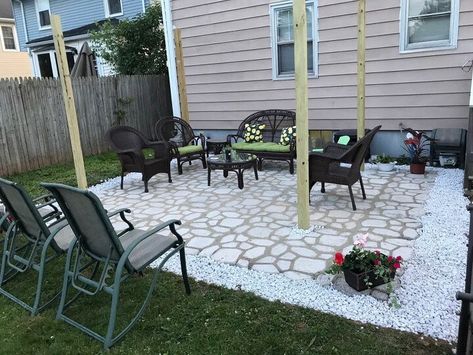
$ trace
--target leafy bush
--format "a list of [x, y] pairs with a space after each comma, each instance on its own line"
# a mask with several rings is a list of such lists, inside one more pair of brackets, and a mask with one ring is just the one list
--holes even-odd
[[97, 55], [101, 57], [113, 67], [118, 74], [128, 75], [151, 74], [158, 74], [167, 73], [165, 43], [161, 7], [157, 4], [149, 7], [146, 12], [130, 20], [125, 20], [115, 23], [108, 21], [102, 24], [98, 30], [91, 32], [91, 36], [93, 41], [92, 46]]

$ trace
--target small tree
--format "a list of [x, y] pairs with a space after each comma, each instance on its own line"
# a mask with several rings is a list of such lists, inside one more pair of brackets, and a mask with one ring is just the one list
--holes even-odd
[[98, 30], [91, 32], [91, 36], [93, 41], [92, 46], [96, 54], [113, 66], [113, 67], [118, 74], [130, 75], [143, 74], [159, 74], [167, 72], [165, 43], [161, 7], [158, 5], [153, 5], [148, 8], [146, 12], [130, 20], [125, 20], [115, 23], [108, 21], [101, 25]]

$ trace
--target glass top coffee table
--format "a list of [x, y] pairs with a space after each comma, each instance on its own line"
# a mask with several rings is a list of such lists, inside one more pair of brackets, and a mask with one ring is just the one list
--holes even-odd
[[244, 153], [240, 153], [233, 151], [223, 151], [221, 154], [209, 157], [207, 161], [208, 171], [208, 186], [210, 186], [211, 180], [211, 170], [223, 170], [223, 176], [228, 178], [228, 172], [231, 171], [236, 173], [238, 181], [238, 187], [242, 190], [244, 186], [243, 177], [243, 172], [247, 169], [253, 168], [256, 181], [258, 178], [256, 159], [256, 156], [250, 154]]

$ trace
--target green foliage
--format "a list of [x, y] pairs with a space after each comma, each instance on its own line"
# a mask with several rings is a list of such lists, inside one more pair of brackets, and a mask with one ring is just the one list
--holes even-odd
[[388, 155], [384, 155], [384, 154], [382, 155], [377, 157], [374, 162], [375, 163], [387, 164], [396, 162], [396, 159]]
[[133, 101], [133, 98], [129, 97], [125, 97], [127, 98], [118, 98], [117, 101], [117, 109], [114, 113], [116, 117], [115, 124], [118, 125], [122, 124], [126, 117], [127, 112], [126, 109]]
[[112, 65], [118, 74], [129, 75], [135, 75], [158, 74], [167, 73], [165, 44], [161, 7], [157, 4], [149, 7], [146, 12], [130, 20], [124, 20], [116, 24], [110, 21], [105, 22], [98, 30], [91, 32], [93, 43], [92, 48], [99, 56]]

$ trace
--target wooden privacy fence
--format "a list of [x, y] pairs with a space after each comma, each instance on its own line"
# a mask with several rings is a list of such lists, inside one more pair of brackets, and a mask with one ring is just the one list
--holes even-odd
[[[60, 83], [57, 79], [14, 79], [0, 80], [0, 176], [7, 176], [12, 174], [36, 169], [53, 164], [66, 162], [72, 160], [72, 153]], [[138, 129], [151, 138], [154, 124], [160, 117], [171, 115], [171, 106], [168, 80], [166, 76], [151, 75], [145, 76], [124, 76], [80, 78], [72, 78], [73, 87], [80, 130], [82, 147], [85, 155], [95, 154], [108, 151], [109, 147], [104, 138], [106, 131], [114, 125], [128, 125]]]

